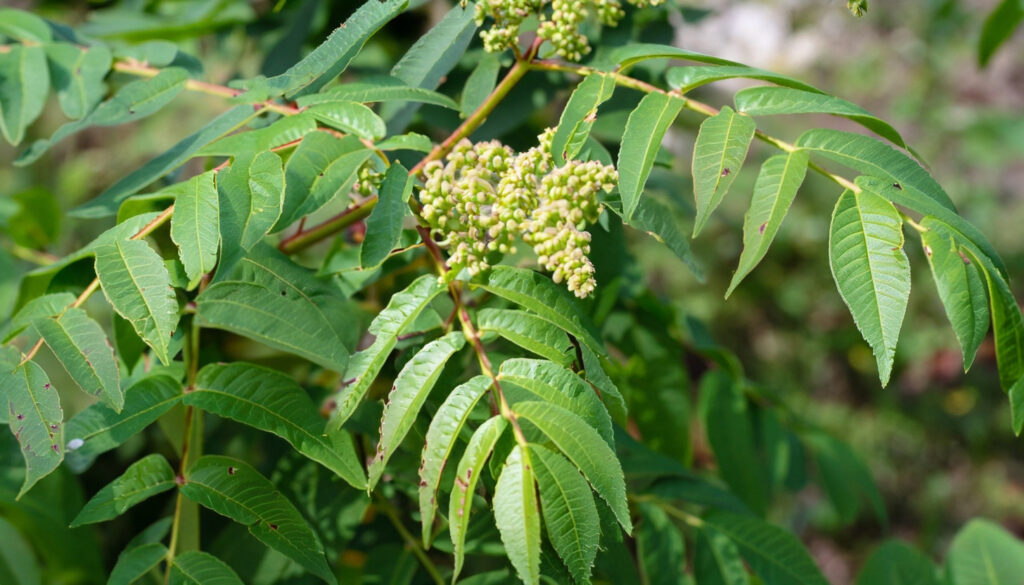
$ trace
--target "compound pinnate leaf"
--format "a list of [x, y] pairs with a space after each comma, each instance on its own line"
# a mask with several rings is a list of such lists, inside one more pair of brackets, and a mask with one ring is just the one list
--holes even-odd
[[747, 563], [766, 585], [828, 585], [827, 581], [809, 554], [797, 538], [783, 529], [751, 516], [722, 511], [712, 511], [703, 518], [706, 529], [716, 531], [728, 537], [736, 546]]
[[938, 585], [937, 569], [930, 559], [913, 547], [898, 540], [893, 539], [887, 541], [873, 551], [857, 575], [856, 585], [874, 585], [878, 584], [893, 585]]
[[491, 331], [523, 348], [562, 366], [568, 366], [573, 361], [572, 346], [566, 333], [551, 323], [534, 314], [519, 310], [484, 308], [477, 313], [477, 327], [482, 334]]
[[533, 473], [529, 453], [516, 445], [506, 459], [496, 485], [493, 501], [495, 521], [508, 557], [522, 582], [527, 585], [539, 585], [540, 579], [541, 525]]
[[199, 373], [194, 386], [184, 395], [183, 402], [202, 410], [235, 420], [285, 439], [300, 453], [333, 471], [354, 487], [365, 488], [365, 476], [349, 434], [341, 431], [324, 434], [324, 421], [317, 408], [304, 390], [288, 376], [274, 370], [246, 363], [233, 363], [226, 365], [212, 364], [203, 368]]
[[665, 134], [681, 110], [684, 103], [680, 98], [659, 92], [653, 92], [646, 95], [628, 117], [616, 166], [619, 172], [619, 189], [622, 200], [623, 215], [627, 222], [631, 219], [639, 201]]
[[111, 346], [101, 326], [81, 309], [69, 306], [62, 314], [56, 317], [36, 320], [34, 324], [41, 336], [78, 386], [87, 393], [97, 397], [117, 411], [124, 405], [124, 394], [121, 388], [118, 365]]
[[170, 570], [168, 585], [243, 585], [242, 581], [228, 565], [210, 554], [199, 551], [189, 551], [176, 556]]
[[283, 196], [285, 185], [285, 175], [280, 157], [273, 152], [265, 151], [252, 156], [236, 159], [231, 166], [217, 176], [217, 184], [219, 203], [221, 240], [223, 255], [233, 258], [235, 254], [252, 249], [271, 229], [282, 214]]
[[109, 520], [120, 515], [133, 506], [153, 496], [175, 487], [175, 473], [165, 458], [158, 454], [151, 454], [137, 461], [127, 468], [123, 474], [100, 490], [85, 505], [71, 524], [72, 527]]
[[946, 573], [952, 583], [959, 585], [1016, 585], [1024, 571], [1024, 544], [999, 525], [985, 519], [976, 519], [969, 522], [954, 538], [946, 557]]
[[57, 391], [50, 383], [45, 371], [34, 362], [28, 361], [0, 377], [0, 396], [6, 396], [9, 416], [8, 423], [10, 431], [16, 438], [26, 465], [26, 476], [17, 497], [19, 499], [38, 481], [53, 471], [64, 460], [64, 434], [63, 413]]
[[170, 236], [178, 247], [181, 260], [190, 282], [190, 288], [194, 287], [203, 275], [212, 271], [216, 264], [218, 251], [220, 244], [220, 223], [219, 200], [216, 182], [216, 173], [209, 171], [177, 185], [165, 191], [175, 194], [175, 210], [171, 220]]
[[103, 97], [106, 91], [104, 80], [112, 65], [112, 57], [108, 48], [102, 44], [83, 48], [71, 44], [59, 43], [46, 46], [51, 81], [56, 91], [59, 103], [64, 113], [71, 119], [78, 119], [90, 112]]
[[348, 193], [357, 178], [359, 169], [372, 153], [354, 136], [339, 138], [321, 131], [306, 135], [289, 159], [285, 169], [286, 185], [281, 215], [272, 231], [276, 232], [284, 229], [304, 216], [317, 210], [335, 198], [341, 197], [347, 200]]
[[265, 544], [288, 557], [328, 583], [335, 584], [336, 580], [327, 563], [321, 542], [301, 514], [287, 498], [279, 492], [273, 484], [245, 462], [227, 457], [207, 455], [196, 460], [186, 473], [184, 485], [180, 488], [182, 495], [247, 527], [252, 535]]
[[7, 141], [13, 145], [19, 144], [24, 137], [25, 130], [40, 114], [45, 104], [50, 84], [45, 52], [42, 46], [37, 45], [31, 46], [13, 45], [8, 52], [0, 53], [0, 130]]
[[565, 563], [577, 583], [589, 583], [591, 572], [597, 552], [600, 538], [600, 520], [590, 487], [585, 479], [574, 466], [561, 455], [541, 446], [531, 444], [529, 448], [530, 458], [539, 488], [544, 523], [549, 540], [557, 553]]
[[95, 266], [97, 276], [104, 293], [116, 312], [131, 323], [136, 332], [154, 352], [161, 362], [168, 364], [173, 356], [169, 354], [171, 338], [179, 320], [178, 306], [171, 283], [170, 276], [161, 258], [144, 240], [116, 240], [97, 248]]
[[167, 555], [167, 547], [160, 543], [147, 543], [133, 548], [127, 549], [119, 555], [117, 562], [111, 572], [107, 585], [130, 585], [155, 568]]
[[362, 103], [368, 103], [398, 101], [410, 101], [430, 104], [457, 110], [459, 105], [449, 97], [435, 91], [407, 85], [404, 81], [393, 77], [368, 78], [367, 79], [343, 84], [321, 93], [308, 95], [298, 99], [297, 104], [302, 107], [337, 101], [350, 101]]
[[612, 96], [615, 86], [615, 79], [611, 76], [595, 73], [588, 76], [576, 87], [563, 110], [551, 144], [551, 152], [556, 164], [561, 165], [576, 155], [590, 132], [598, 107]]
[[387, 462], [401, 443], [411, 427], [449, 358], [465, 345], [465, 335], [458, 330], [425, 345], [400, 371], [388, 396], [381, 422], [381, 434], [374, 457], [368, 469], [368, 489], [372, 490], [382, 475]]
[[666, 75], [666, 79], [670, 87], [684, 94], [696, 88], [712, 82], [736, 78], [753, 79], [772, 82], [780, 86], [788, 87], [809, 92], [822, 93], [814, 87], [794, 78], [761, 69], [737, 65], [729, 65], [715, 66], [694, 66], [676, 67], [669, 70]]
[[465, 543], [476, 485], [480, 476], [484, 472], [487, 461], [508, 426], [508, 421], [497, 414], [481, 424], [473, 434], [458, 465], [449, 504], [449, 529], [453, 547], [454, 560], [453, 581], [459, 574], [463, 565], [465, 553]]
[[360, 265], [364, 268], [374, 267], [384, 261], [400, 241], [403, 221], [408, 211], [408, 200], [412, 191], [413, 181], [407, 170], [399, 162], [393, 162], [386, 172], [378, 192], [378, 201], [370, 215], [366, 220], [366, 235], [360, 250]]
[[897, 341], [909, 298], [910, 286], [910, 266], [903, 247], [902, 219], [893, 204], [876, 193], [862, 189], [859, 193], [847, 190], [840, 196], [833, 213], [830, 230], [829, 247], [830, 263], [835, 282], [862, 335], [874, 351], [882, 384], [887, 385], [890, 375]]
[[780, 227], [797, 192], [805, 177], [809, 158], [806, 151], [798, 150], [786, 154], [776, 155], [765, 161], [756, 180], [750, 206], [744, 218], [743, 233], [744, 245], [737, 269], [726, 293], [726, 298], [732, 293], [746, 275], [752, 271], [766, 254]]
[[598, 494], [609, 506], [620, 525], [629, 533], [632, 529], [626, 497], [626, 490], [622, 468], [614, 452], [593, 428], [575, 414], [561, 407], [549, 403], [536, 401], [519, 403], [513, 408], [517, 416], [530, 422], [554, 443], [563, 454], [579, 468]]
[[751, 117], [734, 112], [731, 108], [724, 106], [719, 113], [706, 119], [701, 125], [695, 145], [692, 163], [692, 172], [697, 213], [694, 230], [694, 237], [700, 233], [714, 210], [718, 207], [742, 166], [756, 129], [756, 124]]
[[419, 500], [422, 529], [422, 538], [425, 547], [430, 547], [434, 517], [438, 506], [436, 500], [437, 492], [443, 470], [456, 444], [461, 430], [466, 423], [470, 414], [480, 399], [491, 386], [492, 381], [488, 376], [479, 375], [456, 387], [448, 396], [439, 408], [432, 419], [427, 432], [420, 469]]

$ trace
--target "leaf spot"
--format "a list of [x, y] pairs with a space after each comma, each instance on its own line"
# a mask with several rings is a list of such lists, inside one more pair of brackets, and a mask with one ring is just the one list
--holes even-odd
[[230, 475], [234, 475], [236, 471], [235, 467], [229, 466], [227, 470], [228, 474]]
[[721, 177], [725, 177], [729, 176], [731, 172], [729, 168], [726, 167], [725, 169], [724, 167], [721, 173]]
[[763, 235], [765, 231], [767, 224], [767, 222], [765, 222], [760, 225], [759, 230], [760, 235]]

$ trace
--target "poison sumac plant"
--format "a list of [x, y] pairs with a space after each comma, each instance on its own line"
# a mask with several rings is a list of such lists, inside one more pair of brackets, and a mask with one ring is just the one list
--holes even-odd
[[[78, 31], [11, 8], [0, 13], [0, 127], [7, 142], [21, 144], [52, 90], [69, 122], [23, 149], [14, 164], [29, 165], [61, 141], [91, 128], [129, 123], [156, 114], [186, 91], [224, 99], [224, 112], [69, 215], [117, 221], [94, 240], [64, 258], [50, 258], [12, 230], [20, 255], [42, 265], [22, 276], [0, 354], [9, 426], [25, 470], [4, 469], [1, 574], [4, 583], [39, 583], [38, 555], [49, 583], [99, 583], [107, 579], [95, 538], [79, 526], [110, 521], [133, 532], [109, 573], [109, 583], [269, 583], [316, 578], [333, 582], [510, 582], [718, 583], [817, 584], [826, 580], [795, 536], [764, 519], [775, 494], [819, 482], [842, 523], [853, 522], [868, 507], [884, 522], [886, 509], [866, 467], [850, 447], [793, 413], [772, 393], [747, 380], [736, 356], [710, 339], [700, 324], [603, 270], [591, 242], [629, 226], [663, 241], [699, 278], [700, 269], [671, 207], [644, 192], [655, 165], [672, 166], [662, 141], [683, 110], [705, 116], [693, 146], [694, 236], [704, 229], [743, 167], [754, 138], [780, 151], [760, 167], [743, 225], [743, 250], [728, 295], [764, 257], [809, 171], [837, 185], [828, 249], [835, 284], [875, 355], [882, 384], [887, 383], [911, 285], [904, 233], [919, 240], [968, 367], [992, 324], [1001, 383], [1010, 396], [1017, 433], [1024, 422], [1024, 325], [999, 257], [981, 232], [964, 220], [894, 127], [861, 108], [790, 77], [667, 45], [596, 41], [599, 27], [629, 21], [634, 37], [675, 9], [644, 0], [489, 0], [454, 6], [381, 77], [364, 74], [361, 49], [387, 24], [408, 10], [405, 0], [372, 0], [356, 8], [322, 44], [282, 73], [216, 85], [201, 81], [199, 63], [170, 43], [142, 40], [207, 33], [256, 18], [247, 3], [159, 2], [155, 13], [108, 7]], [[1023, 544], [980, 520], [957, 536], [946, 566], [949, 583], [971, 585], [982, 561], [999, 584], [1020, 578]], [[529, 83], [573, 88], [548, 129], [520, 150], [500, 140], [532, 112], [507, 108]], [[895, 566], [915, 583], [938, 583], [933, 562], [902, 543], [887, 543], [869, 560], [862, 582], [879, 584]], [[819, 128], [787, 141], [758, 131], [757, 118], [782, 114], [831, 114], [848, 118], [878, 136]], [[36, 359], [44, 344], [94, 403], [65, 421], [58, 391]], [[72, 496], [78, 485], [60, 466], [89, 478], [96, 459], [117, 448], [125, 464], [83, 504]], [[692, 467], [687, 379], [699, 377], [699, 417], [716, 466]], [[699, 86], [736, 77], [769, 83], [736, 92], [732, 105], [718, 108], [688, 97]], [[619, 142], [591, 136], [596, 120], [616, 102], [630, 104]], [[83, 307], [100, 290], [114, 313], [110, 324]], [[466, 58], [476, 65], [459, 87], [441, 83]], [[291, 22], [309, 27], [304, 3]], [[854, 173], [853, 178], [825, 169], [834, 162]]]

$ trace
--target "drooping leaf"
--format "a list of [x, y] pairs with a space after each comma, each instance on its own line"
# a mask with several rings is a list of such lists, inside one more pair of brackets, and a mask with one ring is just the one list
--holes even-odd
[[839, 198], [832, 216], [829, 244], [830, 262], [835, 282], [862, 335], [874, 351], [883, 388], [888, 383], [897, 341], [908, 301], [910, 289], [910, 268], [903, 246], [902, 220], [896, 208], [882, 196], [863, 189], [858, 193], [847, 190]]
[[[669, 248], [687, 267], [700, 283], [704, 281], [704, 273], [702, 268], [691, 250], [688, 239], [682, 231], [668, 207], [651, 197], [641, 197], [632, 217], [626, 222], [633, 227], [644, 231]], [[608, 206], [614, 212], [618, 212], [614, 207]]]
[[500, 56], [496, 53], [485, 52], [478, 61], [477, 65], [466, 81], [462, 92], [460, 110], [463, 116], [469, 116], [483, 104], [496, 87], [498, 74], [501, 68]]
[[949, 549], [946, 560], [946, 574], [951, 583], [958, 585], [1016, 585], [1024, 571], [1024, 544], [999, 525], [984, 519], [973, 519], [957, 533]]
[[[163, 69], [156, 77], [136, 81], [126, 84], [110, 99], [101, 103], [88, 115], [76, 121], [70, 122], [60, 127], [51, 138], [37, 141], [20, 154], [15, 164], [21, 166], [30, 164], [36, 160], [54, 145], [68, 137], [90, 127], [97, 126], [112, 126], [140, 120], [151, 115], [165, 106], [184, 89], [187, 78], [186, 70], [176, 67]], [[39, 64], [45, 72], [45, 61]], [[37, 106], [42, 108], [42, 100]]]
[[557, 285], [544, 275], [531, 270], [500, 265], [493, 268], [486, 281], [478, 286], [491, 293], [515, 303], [535, 313], [547, 321], [561, 328], [587, 345], [598, 355], [606, 355], [605, 348], [593, 326], [564, 288]]
[[0, 130], [7, 141], [13, 145], [19, 144], [24, 137], [25, 129], [41, 114], [49, 91], [50, 81], [44, 48], [38, 45], [12, 45], [9, 51], [0, 54]]
[[247, 527], [252, 535], [265, 544], [283, 554], [328, 583], [335, 584], [336, 580], [327, 563], [320, 540], [294, 505], [278, 491], [274, 485], [248, 464], [228, 457], [205, 455], [196, 460], [186, 472], [185, 482], [180, 489], [182, 495]]
[[[179, 167], [213, 141], [237, 129], [259, 114], [246, 106], [238, 106], [225, 112], [163, 153], [150, 160], [146, 164], [119, 180], [95, 198], [73, 210], [72, 214], [78, 217], [88, 217], [93, 218], [114, 215], [121, 204], [127, 199], [158, 180], [166, 174]], [[172, 187], [165, 192], [176, 193], [179, 187]], [[251, 133], [247, 132], [233, 135], [238, 138]]]
[[382, 475], [387, 462], [401, 443], [414, 422], [449, 358], [465, 345], [465, 335], [460, 331], [456, 331], [427, 344], [402, 368], [395, 381], [384, 408], [381, 424], [381, 434], [374, 457], [368, 468], [368, 489], [372, 490]]
[[157, 566], [161, 561], [165, 559], [168, 551], [166, 546], [160, 543], [148, 543], [126, 550], [120, 554], [116, 563], [110, 574], [108, 585], [130, 585], [138, 580]]
[[284, 73], [273, 77], [255, 80], [247, 84], [248, 93], [238, 96], [240, 101], [257, 102], [287, 94], [291, 98], [316, 92], [343, 72], [373, 34], [405, 9], [408, 0], [386, 0], [364, 3], [318, 47]]
[[400, 241], [403, 219], [407, 214], [409, 197], [412, 191], [413, 182], [407, 170], [400, 163], [395, 162], [388, 168], [378, 192], [378, 201], [370, 215], [366, 220], [366, 235], [360, 250], [360, 265], [364, 268], [374, 267], [383, 262]]
[[973, 362], [979, 346], [983, 342], [988, 330], [989, 318], [988, 299], [983, 278], [979, 273], [979, 268], [960, 253], [955, 237], [938, 222], [927, 216], [920, 224], [929, 230], [921, 233], [922, 244], [942, 303], [962, 349], [965, 372]]
[[357, 178], [359, 169], [372, 153], [355, 137], [338, 138], [324, 132], [315, 132], [306, 136], [289, 159], [285, 169], [286, 186], [281, 214], [272, 231], [281, 231], [304, 216], [317, 210], [335, 198], [340, 197], [347, 201], [348, 193]]
[[885, 505], [868, 467], [847, 444], [823, 434], [810, 434], [804, 438], [813, 450], [822, 484], [840, 519], [845, 524], [851, 523], [857, 518], [864, 503], [869, 504], [880, 522], [887, 522]]
[[625, 399], [617, 386], [606, 373], [602, 358], [585, 346], [581, 346], [584, 370], [583, 375], [587, 380], [600, 394], [602, 401], [608, 409], [614, 420], [621, 423], [627, 416], [627, 409]]
[[669, 69], [666, 75], [666, 79], [670, 87], [684, 94], [704, 85], [710, 83], [723, 80], [739, 78], [766, 81], [782, 86], [809, 92], [822, 93], [814, 87], [794, 78], [761, 69], [738, 65], [727, 65], [713, 66], [694, 66], [676, 67]]
[[563, 110], [551, 144], [552, 155], [557, 165], [562, 165], [568, 159], [574, 158], [590, 132], [598, 107], [612, 96], [615, 86], [615, 77], [594, 73], [584, 78], [573, 92]]
[[122, 514], [133, 506], [153, 496], [175, 487], [175, 473], [165, 458], [158, 454], [151, 454], [130, 465], [122, 475], [104, 487], [90, 499], [71, 523], [71, 527], [110, 520]]
[[796, 150], [787, 154], [774, 155], [763, 164], [755, 184], [750, 206], [744, 218], [744, 247], [736, 270], [725, 296], [729, 297], [745, 276], [751, 272], [763, 258], [775, 237], [797, 192], [805, 177], [809, 158], [806, 151]]
[[210, 554], [199, 551], [188, 551], [176, 556], [170, 570], [168, 585], [243, 585], [242, 581], [230, 567], [220, 560]]
[[741, 66], [741, 64], [724, 59], [666, 45], [639, 43], [634, 43], [617, 48], [612, 52], [609, 59], [612, 65], [617, 65], [620, 72], [637, 63], [652, 59], [675, 59], [720, 65]]
[[372, 110], [363, 104], [352, 101], [337, 101], [310, 106], [306, 111], [315, 118], [326, 125], [339, 130], [367, 140], [375, 140], [383, 138], [386, 134], [386, 127], [384, 121]]
[[193, 288], [204, 274], [211, 272], [215, 268], [220, 242], [220, 226], [219, 199], [215, 172], [209, 171], [166, 190], [175, 194], [175, 210], [171, 220], [170, 236], [178, 247], [182, 264], [190, 281], [189, 288]]
[[257, 340], [269, 346], [297, 355], [338, 372], [346, 371], [350, 349], [356, 341], [355, 319], [350, 305], [333, 283], [317, 278], [311, 271], [299, 266], [283, 255], [268, 247], [261, 247], [239, 261], [225, 279], [214, 284], [197, 297], [197, 319], [201, 326], [222, 329]]
[[719, 113], [706, 119], [701, 125], [694, 148], [692, 171], [697, 212], [694, 231], [694, 237], [703, 229], [711, 214], [719, 205], [741, 169], [756, 129], [756, 123], [748, 116], [734, 112], [730, 107], [724, 106]]
[[376, 146], [379, 150], [410, 150], [425, 153], [429, 153], [433, 148], [433, 144], [429, 138], [421, 134], [411, 132], [404, 134], [390, 137], [377, 143]]
[[1024, 375], [1008, 390], [1011, 412], [1011, 423], [1015, 434], [1019, 436], [1024, 428]]
[[177, 326], [179, 317], [177, 300], [174, 295], [169, 275], [160, 257], [144, 240], [116, 240], [98, 248], [96, 254], [95, 270], [105, 295], [116, 312], [130, 322], [137, 333], [154, 352], [161, 362], [168, 364], [174, 356], [169, 354], [171, 338]]
[[541, 525], [531, 460], [528, 453], [517, 445], [512, 450], [505, 462], [495, 488], [493, 502], [495, 522], [507, 555], [522, 582], [527, 585], [539, 585], [540, 579]]
[[628, 117], [616, 166], [619, 172], [619, 187], [623, 208], [623, 215], [627, 222], [633, 217], [665, 133], [681, 110], [684, 103], [682, 99], [660, 92], [651, 92], [645, 96]]
[[479, 375], [456, 387], [448, 396], [439, 408], [432, 419], [426, 435], [420, 469], [419, 500], [422, 529], [422, 539], [425, 547], [429, 547], [432, 539], [433, 522], [437, 507], [436, 496], [442, 473], [453, 450], [461, 431], [478, 401], [491, 386], [492, 382], [488, 376]]
[[600, 541], [600, 521], [591, 490], [587, 482], [575, 467], [561, 455], [539, 445], [530, 445], [529, 454], [539, 489], [544, 522], [549, 541], [568, 568], [577, 583], [588, 583]]
[[349, 434], [341, 431], [324, 434], [324, 421], [319, 415], [318, 409], [303, 389], [288, 376], [277, 371], [250, 364], [236, 362], [229, 364], [212, 364], [203, 368], [199, 373], [194, 386], [184, 395], [183, 404], [235, 420], [285, 439], [300, 453], [328, 468], [356, 488], [365, 488], [365, 476]]
[[95, 45], [83, 48], [70, 44], [58, 43], [45, 46], [48, 59], [50, 78], [58, 97], [58, 101], [65, 115], [72, 119], [79, 119], [86, 115], [100, 102], [106, 91], [104, 80], [112, 65], [112, 57], [109, 49], [103, 45]]
[[601, 439], [599, 434], [578, 416], [561, 407], [543, 402], [524, 402], [516, 405], [514, 410], [517, 416], [532, 423], [558, 447], [580, 470], [601, 497], [610, 507], [620, 525], [629, 533], [633, 530], [626, 499], [624, 478], [620, 463], [611, 448]]
[[83, 391], [102, 400], [116, 411], [120, 410], [124, 403], [124, 394], [121, 388], [118, 366], [111, 346], [102, 328], [80, 308], [69, 307], [58, 317], [35, 320], [36, 329], [75, 382]]
[[499, 415], [495, 415], [480, 425], [473, 434], [459, 463], [449, 503], [449, 529], [453, 548], [454, 560], [453, 581], [458, 577], [464, 562], [466, 537], [472, 508], [472, 500], [477, 482], [485, 467], [487, 461], [508, 425], [508, 421]]
[[235, 255], [252, 249], [273, 227], [283, 212], [283, 195], [285, 187], [285, 175], [280, 157], [273, 152], [265, 151], [252, 156], [236, 159], [230, 167], [218, 174], [216, 182], [218, 191], [222, 255], [234, 259]]
[[978, 55], [978, 62], [981, 67], [985, 67], [999, 48], [1010, 38], [1024, 19], [1024, 5], [1018, 0], [1003, 0], [987, 16], [979, 38]]
[[1024, 375], [1024, 319], [1019, 306], [1008, 284], [992, 266], [986, 266], [983, 259], [967, 246], [960, 248], [970, 260], [982, 268], [986, 279], [992, 322], [993, 333], [1000, 384], [1005, 391], [1009, 391]]
[[750, 579], [739, 552], [735, 545], [724, 535], [713, 530], [700, 529], [697, 534], [693, 564], [694, 574], [701, 585], [749, 585]]
[[899, 146], [907, 148], [907, 145], [897, 130], [888, 123], [853, 103], [831, 96], [799, 89], [780, 87], [752, 87], [735, 93], [734, 100], [737, 110], [753, 116], [764, 115], [797, 114], [829, 114], [844, 117], [858, 123]]
[[677, 583], [680, 575], [685, 571], [686, 562], [684, 541], [682, 535], [662, 508], [651, 502], [642, 502], [637, 505], [641, 520], [637, 527], [635, 539], [637, 548], [638, 564], [647, 585], [668, 585]]
[[163, 374], [143, 378], [125, 390], [125, 404], [119, 413], [104, 404], [95, 404], [78, 413], [68, 421], [66, 430], [68, 463], [73, 469], [83, 470], [89, 466], [96, 456], [117, 447], [155, 421], [181, 399], [181, 383]]
[[403, 333], [438, 294], [445, 290], [433, 275], [424, 275], [417, 279], [405, 289], [393, 295], [386, 308], [378, 314], [369, 327], [369, 333], [375, 336], [373, 344], [367, 348], [352, 356], [349, 366], [345, 373], [345, 385], [336, 398], [336, 408], [331, 417], [329, 429], [338, 429], [351, 416], [373, 381], [386, 359], [397, 342], [397, 337]]
[[366, 79], [343, 84], [332, 88], [324, 92], [301, 97], [297, 100], [297, 104], [302, 107], [342, 100], [364, 103], [399, 101], [411, 101], [429, 104], [457, 110], [459, 105], [449, 97], [435, 91], [418, 87], [411, 87], [401, 80], [393, 77], [371, 77]]
[[930, 559], [914, 548], [898, 540], [892, 539], [885, 542], [873, 551], [857, 575], [856, 585], [938, 585], [937, 569]]
[[53, 471], [64, 460], [64, 430], [63, 413], [57, 391], [50, 383], [46, 373], [32, 360], [20, 365], [13, 371], [0, 376], [0, 396], [6, 397], [9, 429], [16, 438], [26, 465], [25, 479], [17, 496], [18, 500], [41, 479]]
[[[271, 150], [296, 141], [308, 134], [317, 130], [316, 118], [304, 112], [283, 117], [265, 127], [227, 135], [203, 146], [193, 155], [198, 157], [213, 156], [223, 156], [244, 160], [254, 153], [265, 150]], [[252, 107], [238, 106], [244, 110], [252, 111]]]
[[726, 536], [736, 545], [744, 559], [766, 585], [829, 585], [827, 581], [811, 557], [797, 538], [783, 529], [751, 516], [740, 515], [724, 511], [713, 511], [704, 517], [704, 526]]
[[523, 401], [541, 400], [561, 407], [575, 414], [596, 430], [609, 446], [614, 446], [612, 422], [609, 414], [593, 389], [579, 375], [550, 361], [520, 358], [512, 358], [503, 362], [500, 368], [499, 381], [513, 385], [504, 392], [511, 403]]
[[5, 342], [15, 337], [38, 320], [58, 316], [68, 308], [76, 299], [74, 294], [67, 292], [45, 294], [35, 298], [30, 301], [14, 314], [11, 320], [11, 328], [4, 340]]
[[22, 41], [39, 44], [46, 43], [52, 40], [52, 33], [48, 24], [41, 18], [30, 12], [13, 8], [0, 8], [0, 34]]
[[39, 567], [30, 545], [14, 525], [4, 518], [0, 516], [0, 542], [4, 543], [4, 547], [0, 547], [0, 581], [12, 585], [38, 585], [42, 584]]
[[484, 308], [477, 313], [476, 324], [480, 333], [493, 332], [523, 348], [562, 366], [569, 366], [574, 358], [570, 350], [572, 346], [565, 332], [549, 322], [534, 314], [519, 310]]

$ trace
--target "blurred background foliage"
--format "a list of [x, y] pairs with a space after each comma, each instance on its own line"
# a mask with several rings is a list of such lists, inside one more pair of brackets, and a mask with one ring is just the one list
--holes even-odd
[[[691, 244], [706, 270], [707, 283], [698, 283], [662, 245], [611, 224], [609, 231], [595, 230], [595, 257], [600, 283], [593, 313], [624, 352], [618, 378], [629, 392], [631, 412], [648, 445], [699, 468], [714, 464], [698, 423], [696, 382], [707, 366], [692, 356], [706, 333], [738, 356], [747, 374], [797, 415], [850, 442], [877, 480], [890, 518], [887, 527], [868, 514], [851, 523], [844, 520], [819, 487], [778, 494], [768, 517], [797, 531], [834, 583], [849, 583], [872, 547], [889, 534], [907, 539], [934, 557], [942, 557], [953, 533], [971, 517], [985, 516], [1024, 536], [1024, 449], [1009, 429], [1010, 411], [999, 387], [990, 339], [969, 374], [963, 374], [960, 356], [927, 270], [914, 270], [914, 287], [890, 387], [880, 389], [871, 352], [858, 334], [830, 279], [827, 254], [828, 219], [839, 189], [817, 176], [808, 177], [769, 255], [725, 303], [722, 298], [740, 252], [742, 216], [754, 178], [751, 161], [705, 234]], [[981, 0], [895, 0], [873, 3], [864, 18], [854, 19], [839, 0], [676, 1], [676, 7], [630, 14], [620, 28], [604, 30], [606, 48], [633, 38], [672, 44], [795, 76], [853, 102], [892, 122], [917, 150], [965, 216], [987, 234], [1006, 261], [1018, 299], [1024, 291], [1024, 33], [1011, 38], [982, 70], [977, 63], [978, 38], [985, 18], [996, 2]], [[106, 2], [17, 0], [5, 2], [118, 44], [141, 59], [203, 68], [202, 78], [216, 82], [280, 73], [321, 40], [359, 4], [359, 0], [130, 0]], [[107, 222], [63, 217], [60, 212], [88, 199], [224, 110], [225, 103], [208, 95], [182, 95], [168, 110], [132, 126], [83, 131], [28, 168], [11, 166], [16, 151], [0, 142], [0, 275], [23, 273], [32, 257], [59, 256], [76, 249], [107, 227]], [[374, 543], [374, 531], [356, 530], [368, 503], [358, 492], [331, 493], [322, 469], [265, 450], [279, 446], [232, 428], [230, 432], [208, 429], [221, 452], [243, 454], [251, 463], [274, 462], [268, 476], [287, 479], [282, 489], [320, 503], [326, 539], [336, 544], [355, 538]], [[475, 136], [526, 148], [555, 119], [571, 88], [556, 74], [531, 73]], [[140, 437], [104, 460], [79, 485], [65, 468], [41, 484], [18, 509], [0, 504], [3, 515], [35, 514], [53, 533], [34, 537], [59, 539], [61, 512], [50, 503], [58, 500], [72, 516], [87, 495], [113, 479], [148, 439]], [[413, 1], [417, 5], [374, 38], [345, 75], [355, 77], [383, 72], [449, 8], [444, 0]], [[675, 157], [651, 174], [648, 190], [679, 208], [693, 209], [687, 167], [700, 116], [683, 114], [666, 141]], [[602, 110], [593, 135], [617, 138], [638, 95], [620, 91]], [[415, 560], [397, 544], [352, 556], [352, 566], [385, 566], [388, 572], [416, 571]], [[439, 140], [460, 122], [455, 112], [425, 106], [411, 128]], [[763, 119], [767, 132], [790, 141], [811, 125], [855, 129], [840, 119]], [[108, 533], [79, 528], [79, 538], [98, 539], [107, 563], [125, 544], [116, 534], [134, 534], [145, 526], [114, 526]], [[439, 89], [456, 93], [482, 56], [478, 39]], [[225, 524], [212, 548], [237, 568], [230, 551], [245, 549], [245, 531]], [[724, 82], [695, 90], [696, 97], [716, 106], [727, 103], [744, 82]], [[65, 120], [51, 103], [30, 138], [47, 137]], [[0, 314], [7, 315], [14, 300], [18, 279], [0, 278]], [[67, 417], [86, 406], [82, 394], [70, 392], [63, 397]], [[101, 558], [85, 557], [67, 565], [94, 575]], [[2, 473], [15, 473], [22, 463], [5, 447]], [[907, 247], [913, 266], [926, 265], [918, 244], [911, 238]], [[95, 300], [87, 309], [101, 319], [107, 305]], [[195, 160], [178, 172], [183, 178], [201, 170]], [[771, 153], [759, 144], [750, 155], [759, 161]], [[693, 213], [677, 217], [687, 234]], [[366, 582], [388, 582], [396, 576], [381, 574]], [[676, 349], [678, 338], [689, 340], [687, 352]], [[261, 564], [284, 563], [269, 554]], [[131, 79], [113, 74], [114, 86]]]

